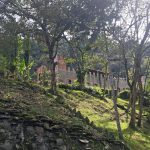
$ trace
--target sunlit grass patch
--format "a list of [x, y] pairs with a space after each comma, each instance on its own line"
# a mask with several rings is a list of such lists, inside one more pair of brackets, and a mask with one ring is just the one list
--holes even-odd
[[[102, 99], [99, 99], [88, 94], [80, 91], [76, 91], [72, 90], [72, 91], [68, 93], [67, 97], [71, 96], [71, 99], [66, 99], [67, 103], [75, 108], [76, 110], [81, 112], [81, 113], [84, 117], [88, 117], [90, 121], [94, 123], [97, 127], [100, 127], [112, 132], [116, 135], [116, 138], [118, 138], [116, 121], [115, 120], [114, 108], [113, 107], [114, 105], [112, 100], [107, 98], [106, 97], [107, 102]], [[150, 134], [148, 131], [140, 130], [135, 131], [131, 129], [128, 128], [128, 126], [130, 117], [129, 114], [127, 119], [127, 115], [123, 109], [119, 108], [118, 109], [120, 116], [121, 127], [123, 131], [124, 137], [127, 144], [131, 149], [132, 150], [149, 150], [150, 148]], [[128, 105], [128, 100], [124, 100], [120, 98], [117, 99], [117, 104], [121, 105], [122, 106], [126, 109]], [[146, 129], [150, 131], [150, 126], [149, 125]], [[138, 113], [138, 109], [136, 112]]]

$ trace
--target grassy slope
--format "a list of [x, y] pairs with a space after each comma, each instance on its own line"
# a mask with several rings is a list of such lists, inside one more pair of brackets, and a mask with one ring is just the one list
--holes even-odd
[[[111, 100], [107, 100], [108, 102], [101, 100], [81, 91], [67, 90], [59, 89], [59, 93], [60, 97], [57, 97], [50, 94], [49, 93], [47, 97], [42, 91], [40, 92], [39, 88], [35, 86], [34, 89], [32, 86], [28, 85], [25, 86], [24, 84], [17, 82], [0, 81], [0, 110], [9, 110], [16, 109], [24, 112], [25, 113], [29, 114], [31, 118], [37, 115], [42, 115], [47, 116], [52, 119], [56, 121], [62, 122], [68, 126], [77, 125], [83, 126], [86, 131], [94, 133], [96, 137], [97, 132], [80, 119], [72, 114], [68, 108], [68, 106], [81, 112], [83, 116], [88, 117], [92, 121], [93, 121], [96, 126], [105, 128], [114, 132], [117, 136], [116, 122], [115, 124], [114, 115], [113, 104]], [[121, 116], [121, 123], [124, 135], [126, 140], [128, 144], [132, 150], [150, 150], [150, 126], [145, 124], [145, 128], [134, 131], [128, 128], [128, 122], [123, 110], [119, 109]], [[119, 99], [119, 104], [126, 106], [127, 102], [123, 100]]]
[[[105, 128], [109, 130], [109, 131], [113, 131], [117, 136], [117, 132], [116, 123], [114, 117], [113, 103], [112, 102], [109, 98], [107, 101], [109, 102], [103, 101], [105, 100], [100, 100], [85, 93], [81, 91], [77, 91], [73, 90], [71, 91], [67, 90], [67, 94], [64, 90], [61, 89], [60, 91], [61, 95], [64, 95], [65, 102], [73, 108], [76, 108], [76, 110], [80, 111], [84, 116], [89, 118], [91, 122], [92, 120], [96, 126]], [[134, 130], [128, 128], [128, 125], [129, 119], [126, 115], [124, 111], [124, 110], [119, 109], [120, 116], [121, 121], [121, 125], [125, 139], [127, 143], [132, 150], [149, 150], [150, 148], [150, 125], [144, 123], [144, 128], [133, 131]], [[128, 102], [124, 100], [118, 99], [118, 104], [122, 105], [126, 107], [128, 103]]]
[[96, 132], [98, 131], [94, 129], [90, 126], [84, 121], [78, 117], [71, 111], [68, 108], [68, 104], [64, 102], [67, 97], [63, 97], [51, 95], [52, 94], [47, 93], [45, 89], [36, 85], [32, 85], [27, 83], [22, 83], [15, 81], [0, 80], [0, 112], [12, 112], [17, 110], [20, 114], [22, 118], [22, 116], [27, 116], [28, 118], [26, 119], [33, 119], [37, 117], [38, 116], [45, 116], [54, 121], [62, 124], [66, 127], [75, 127], [79, 126], [84, 129], [86, 133], [92, 133], [92, 136], [96, 138], [101, 136], [103, 134]]

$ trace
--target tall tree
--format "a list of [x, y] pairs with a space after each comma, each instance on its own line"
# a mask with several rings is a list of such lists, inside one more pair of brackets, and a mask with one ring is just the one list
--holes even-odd
[[101, 9], [101, 8], [105, 8], [110, 4], [111, 0], [108, 0], [104, 2], [101, 0], [102, 1], [94, 0], [95, 1], [87, 0], [58, 0], [54, 1], [48, 0], [32, 0], [30, 1], [26, 0], [22, 1], [18, 0], [12, 0], [10, 1], [8, 0], [3, 8], [3, 12], [4, 12], [11, 15], [16, 15], [17, 18], [22, 18], [26, 21], [24, 21], [30, 30], [34, 30], [35, 32], [36, 37], [40, 37], [40, 38], [46, 44], [48, 50], [49, 60], [49, 67], [51, 71], [51, 88], [54, 93], [56, 92], [56, 76], [55, 72], [56, 62], [54, 61], [57, 54], [57, 45], [59, 41], [60, 41], [63, 34], [64, 33], [71, 28], [73, 28], [77, 26], [79, 26], [83, 28], [87, 28], [86, 23], [86, 22], [90, 22], [95, 19], [96, 15], [96, 13], [100, 13]]
[[91, 48], [91, 43], [92, 45], [90, 38], [88, 38], [89, 34], [83, 31], [81, 32], [74, 32], [70, 34], [69, 35], [69, 40], [66, 35], [65, 38], [66, 42], [67, 41], [69, 48], [70, 51], [71, 49], [71, 53], [69, 57], [73, 58], [72, 59], [72, 61], [70, 63], [73, 65], [77, 75], [77, 80], [81, 87], [83, 87], [85, 83], [85, 76], [89, 68], [88, 69], [87, 63], [90, 56], [92, 57], [91, 52], [90, 54]]
[[116, 2], [110, 0], [104, 1], [95, 0], [93, 1], [89, 0], [89, 3], [85, 3], [87, 4], [87, 7], [83, 17], [88, 16], [86, 20], [84, 22], [81, 18], [81, 22], [76, 24], [75, 25], [74, 27], [69, 30], [68, 31], [65, 38], [69, 44], [73, 52], [73, 56], [76, 60], [75, 59], [76, 65], [76, 70], [78, 81], [81, 84], [79, 85], [84, 85], [84, 81], [85, 75], [88, 69], [88, 67], [86, 67], [87, 59], [87, 54], [91, 56], [94, 46], [95, 41], [99, 35], [103, 35], [100, 33], [103, 32], [104, 28], [104, 26], [111, 23], [113, 19], [118, 17], [118, 11], [116, 8]]
[[[127, 82], [129, 86], [131, 93], [131, 98], [129, 104], [129, 109], [131, 105], [131, 118], [129, 126], [133, 128], [135, 128], [136, 118], [135, 113], [136, 115], [136, 103], [138, 96], [138, 84], [142, 75], [141, 68], [142, 63], [143, 55], [146, 49], [150, 46], [148, 42], [149, 37], [150, 27], [149, 13], [150, 5], [148, 0], [146, 4], [146, 1], [131, 0], [127, 2], [127, 7], [125, 7], [122, 11], [122, 16], [120, 22], [115, 22], [113, 28], [111, 28], [111, 32], [112, 34], [118, 42], [120, 46], [120, 49], [122, 53], [122, 59], [123, 59], [126, 72]], [[131, 64], [133, 61], [132, 68], [132, 73], [129, 64], [129, 60]], [[140, 108], [142, 112], [142, 107], [140, 107]]]
[[37, 1], [35, 0], [30, 1], [26, 0], [22, 1], [16, 0], [11, 0], [13, 1], [9, 1], [9, 2], [5, 8], [5, 12], [8, 14], [12, 15], [16, 15], [17, 18], [22, 18], [25, 20], [24, 22], [30, 31], [35, 31], [33, 32], [35, 36], [35, 37], [39, 37], [42, 41], [44, 38], [44, 42], [46, 45], [48, 50], [49, 60], [49, 67], [51, 71], [51, 88], [54, 93], [56, 92], [56, 78], [55, 69], [56, 63], [54, 60], [57, 54], [57, 44], [61, 38], [62, 34], [71, 26], [70, 19], [69, 20], [68, 16], [70, 12], [70, 2], [67, 0], [61, 0], [56, 1], [42, 0]]

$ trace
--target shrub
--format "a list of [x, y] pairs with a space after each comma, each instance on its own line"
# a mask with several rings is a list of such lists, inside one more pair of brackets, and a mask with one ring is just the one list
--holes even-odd
[[150, 105], [150, 95], [148, 93], [144, 93], [144, 100], [143, 104], [145, 107], [149, 107]]
[[150, 111], [148, 111], [147, 120], [147, 121], [150, 125]]
[[119, 98], [124, 99], [129, 99], [130, 97], [130, 91], [128, 90], [123, 90], [125, 91], [121, 91], [119, 94]]
[[103, 90], [105, 89], [100, 90], [102, 91], [103, 95], [105, 95], [107, 97], [111, 98], [112, 94], [112, 90], [108, 89]]
[[93, 88], [89, 87], [82, 87], [78, 85], [74, 85], [64, 84], [60, 84], [58, 85], [60, 89], [61, 88], [62, 88], [66, 90], [68, 89], [71, 90], [79, 90], [87, 93], [91, 95], [99, 98], [104, 99], [104, 97], [100, 88], [94, 87]]

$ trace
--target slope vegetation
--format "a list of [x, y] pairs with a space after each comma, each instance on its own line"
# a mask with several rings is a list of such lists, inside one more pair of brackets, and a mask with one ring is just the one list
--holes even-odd
[[[117, 139], [117, 130], [115, 120], [113, 105], [112, 101], [109, 99], [105, 99], [101, 96], [91, 93], [89, 94], [85, 91], [62, 88], [58, 88], [58, 94], [56, 97], [48, 92], [48, 89], [32, 84], [9, 80], [4, 80], [0, 79], [0, 117], [1, 121], [0, 126], [0, 134], [4, 136], [0, 136], [0, 149], [11, 150], [18, 149], [22, 149], [29, 150], [27, 149], [46, 150], [52, 149], [59, 150], [85, 150], [83, 149], [100, 150], [107, 149], [114, 150], [118, 150], [129, 149]], [[128, 102], [124, 100], [118, 99], [119, 111], [121, 118], [121, 123], [126, 142], [129, 148], [134, 150], [138, 148], [141, 150], [146, 150], [150, 149], [150, 129], [149, 125], [145, 123], [144, 129], [138, 129], [134, 131], [128, 128], [129, 116], [126, 116], [124, 108], [126, 108]]]
[[127, 147], [122, 143], [114, 138], [113, 134], [101, 129], [90, 123], [88, 119], [84, 118], [81, 114], [73, 110], [75, 107], [68, 98], [70, 97], [64, 90], [60, 90], [58, 96], [51, 95], [47, 90], [36, 85], [32, 85], [28, 83], [23, 83], [15, 81], [1, 79], [0, 82], [0, 133], [0, 150], [53, 150], [98, 150], [105, 149], [118, 150], [127, 149]]
[[[109, 131], [115, 134], [115, 137], [117, 137], [117, 128], [115, 120], [115, 115], [113, 107], [113, 103], [111, 99], [100, 99], [94, 96], [88, 94], [82, 91], [76, 90], [66, 90], [62, 89], [60, 91], [66, 100], [65, 100], [68, 105], [74, 109], [75, 109], [81, 113], [84, 117], [86, 117], [98, 127], [100, 127]], [[133, 130], [129, 128], [128, 127], [130, 116], [125, 113], [126, 107], [127, 109], [128, 102], [127, 100], [123, 100], [119, 98], [118, 99], [118, 108], [120, 116], [121, 125], [126, 143], [130, 149], [135, 150], [139, 149], [140, 150], [146, 150], [150, 149], [150, 126], [147, 122], [145, 117], [143, 120], [143, 128], [138, 128], [135, 130]], [[138, 106], [137, 108], [137, 113], [138, 111]]]

